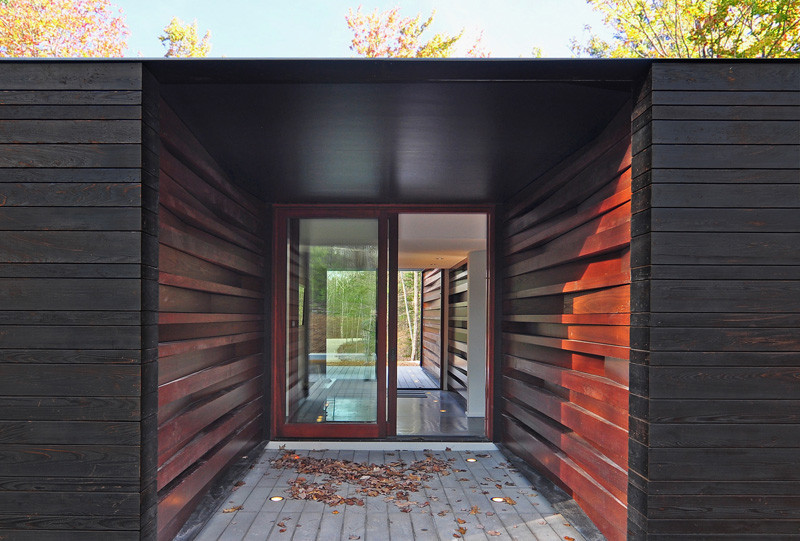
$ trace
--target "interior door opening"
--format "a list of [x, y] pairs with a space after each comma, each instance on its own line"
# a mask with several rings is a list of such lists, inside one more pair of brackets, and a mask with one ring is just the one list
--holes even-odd
[[403, 213], [398, 216], [398, 307], [397, 418], [396, 435], [403, 437], [485, 437], [486, 372], [487, 368], [487, 215], [479, 213], [461, 214]]

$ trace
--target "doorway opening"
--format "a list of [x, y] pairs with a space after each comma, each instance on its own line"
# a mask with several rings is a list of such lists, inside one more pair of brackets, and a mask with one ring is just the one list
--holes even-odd
[[288, 206], [276, 210], [275, 262], [284, 272], [275, 281], [275, 392], [273, 421], [277, 437], [344, 438], [422, 437], [427, 438], [486, 438], [489, 395], [487, 238], [490, 216], [489, 212], [397, 212], [378, 207], [316, 209]]
[[[485, 437], [487, 349], [487, 215], [483, 213], [409, 213], [398, 215], [398, 275], [399, 281], [398, 318], [397, 435], [401, 437], [435, 437], [440, 438]], [[408, 333], [417, 342], [408, 347], [402, 318], [413, 331]], [[419, 357], [413, 358], [404, 357], [403, 352]], [[413, 332], [414, 324], [419, 325], [419, 331]]]

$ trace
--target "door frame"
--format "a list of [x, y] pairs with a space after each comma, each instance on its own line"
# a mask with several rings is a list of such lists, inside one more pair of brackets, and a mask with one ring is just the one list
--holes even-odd
[[[272, 388], [270, 408], [270, 434], [279, 439], [295, 438], [308, 439], [383, 439], [396, 436], [397, 379], [396, 362], [397, 340], [396, 332], [385, 333], [387, 329], [396, 329], [398, 221], [398, 214], [485, 214], [487, 218], [486, 246], [487, 255], [486, 401], [485, 426], [486, 438], [494, 440], [495, 353], [496, 281], [496, 204], [273, 204], [272, 261], [273, 274], [272, 295]], [[385, 368], [377, 372], [379, 401], [377, 429], [354, 423], [343, 436], [342, 430], [348, 423], [330, 424], [322, 423], [290, 425], [284, 422], [286, 323], [285, 291], [287, 278], [286, 255], [287, 222], [288, 218], [374, 218], [379, 220], [378, 319], [378, 342], [385, 360], [377, 363]], [[388, 292], [388, 302], [379, 294], [381, 290]], [[381, 401], [381, 389], [386, 389]]]

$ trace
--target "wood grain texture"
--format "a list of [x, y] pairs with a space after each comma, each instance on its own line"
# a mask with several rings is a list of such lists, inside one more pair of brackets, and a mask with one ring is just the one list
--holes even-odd
[[443, 283], [444, 269], [428, 269], [423, 272], [422, 325], [422, 336], [421, 363], [424, 369], [437, 377], [441, 375], [442, 367], [443, 337], [446, 330], [446, 324], [444, 320], [445, 311], [443, 309]]
[[260, 203], [239, 192], [168, 106], [162, 102], [160, 124], [162, 150], [160, 163], [159, 202], [159, 361], [157, 490], [158, 494], [158, 539], [172, 539], [211, 483], [241, 451], [259, 442], [262, 433], [264, 354], [263, 332], [265, 249]]
[[628, 444], [628, 400], [627, 373], [629, 344], [630, 280], [631, 170], [630, 107], [626, 107], [599, 137], [565, 160], [562, 165], [536, 181], [506, 211], [504, 230], [503, 346], [502, 379], [503, 443], [566, 488], [605, 535], [612, 540], [625, 539], [626, 519]]
[[651, 94], [633, 122], [637, 128], [634, 168], [632, 265], [633, 269], [631, 349], [630, 487], [632, 522], [640, 525], [640, 539], [700, 538], [707, 539], [797, 536], [800, 526], [794, 507], [796, 492], [786, 485], [797, 478], [796, 458], [800, 450], [797, 427], [797, 379], [800, 372], [800, 285], [797, 256], [800, 227], [800, 161], [797, 108], [800, 98], [798, 63], [704, 66], [679, 63], [653, 65]]
[[0, 403], [0, 536], [16, 539], [148, 539], [140, 528], [146, 467], [142, 419], [149, 411], [142, 390], [151, 380], [152, 355], [145, 352], [154, 320], [145, 314], [145, 266], [155, 267], [144, 215], [152, 201], [143, 192], [142, 66], [138, 63], [24, 62], [4, 64], [0, 77], [0, 219]]

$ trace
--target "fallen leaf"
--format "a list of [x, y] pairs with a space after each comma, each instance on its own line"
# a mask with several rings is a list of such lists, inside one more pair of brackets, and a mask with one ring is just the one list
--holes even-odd
[[568, 523], [564, 523], [564, 526], [568, 527], [572, 526]]
[[448, 511], [449, 510], [443, 510], [436, 514], [438, 514], [438, 516], [443, 517], [447, 515]]
[[331, 512], [333, 513], [331, 514], [337, 514], [341, 513], [337, 510], [335, 510]]
[[233, 513], [243, 509], [243, 505], [239, 505], [239, 506], [232, 507], [224, 509], [223, 508], [223, 513]]
[[357, 540], [361, 539], [361, 537], [356, 535], [350, 535], [348, 539], [351, 540]]
[[502, 535], [501, 532], [494, 530], [490, 530], [486, 532], [487, 535], [492, 536], [498, 536]]
[[279, 522], [276, 524], [277, 526], [282, 528], [286, 526], [284, 522]]
[[282, 528], [278, 531], [281, 533], [283, 533], [287, 531], [287, 529], [286, 528]]
[[457, 528], [457, 532], [463, 535], [467, 532], [467, 529], [464, 527], [462, 526]]
[[479, 513], [480, 511], [479, 507], [477, 505], [473, 505], [470, 510], [470, 514], [472, 514], [474, 515]]
[[571, 537], [567, 536], [564, 536], [565, 541], [575, 541], [575, 539]]
[[509, 504], [510, 505], [516, 505], [517, 502], [512, 498], [510, 497], [504, 497], [503, 499], [505, 503]]
[[457, 523], [461, 524], [465, 524], [466, 522], [466, 521], [460, 518], [456, 518]]

